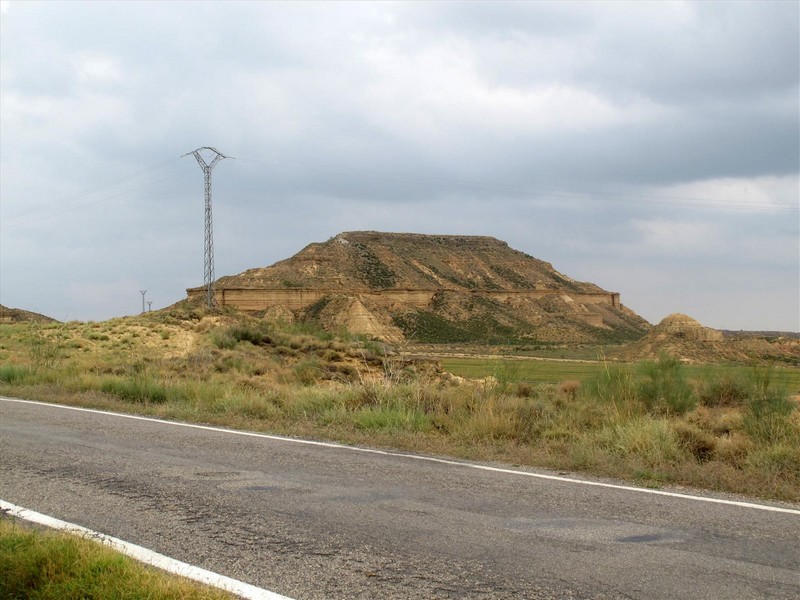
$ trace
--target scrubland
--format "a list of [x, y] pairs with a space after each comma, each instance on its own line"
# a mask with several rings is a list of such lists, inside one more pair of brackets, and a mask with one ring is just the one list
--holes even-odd
[[409, 359], [383, 345], [343, 333], [337, 335], [306, 324], [273, 323], [234, 313], [209, 314], [187, 305], [164, 311], [99, 323], [33, 324], [0, 325], [0, 394], [313, 438], [579, 472], [628, 480], [644, 486], [688, 486], [800, 502], [800, 412], [792, 395], [797, 393], [800, 370], [757, 365], [687, 367], [669, 357], [643, 364], [578, 364], [486, 360], [459, 367], [478, 378], [458, 377], [429, 362]]

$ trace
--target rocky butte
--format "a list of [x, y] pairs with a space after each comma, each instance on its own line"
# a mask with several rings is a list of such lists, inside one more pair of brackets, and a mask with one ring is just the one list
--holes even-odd
[[[550, 264], [509, 247], [507, 243], [491, 237], [371, 232], [344, 232], [322, 243], [312, 243], [290, 258], [267, 267], [250, 269], [238, 275], [222, 277], [216, 281], [215, 297], [218, 305], [254, 313], [267, 312], [290, 319], [315, 320], [328, 329], [343, 328], [389, 341], [412, 339], [423, 342], [548, 343], [595, 343], [640, 339], [651, 325], [620, 303], [620, 294], [602, 289], [593, 283], [579, 282], [555, 270]], [[189, 300], [202, 300], [205, 288], [187, 289]]]

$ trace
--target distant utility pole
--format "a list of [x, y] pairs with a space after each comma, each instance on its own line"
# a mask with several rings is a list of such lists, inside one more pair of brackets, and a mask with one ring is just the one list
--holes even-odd
[[[229, 158], [212, 147], [201, 147], [184, 155], [193, 154], [204, 174], [205, 192], [205, 242], [204, 265], [204, 285], [206, 289], [206, 303], [209, 309], [215, 306], [214, 290], [214, 267], [212, 213], [212, 181], [211, 176], [213, 168], [222, 159]], [[209, 151], [214, 154], [211, 162], [207, 162], [200, 152], [205, 150]]]
[[145, 295], [147, 291], [148, 290], [139, 290], [139, 291], [142, 296], [142, 314], [146, 313], [145, 312]]
[[151, 312], [152, 308], [151, 310], [152, 301], [147, 301], [148, 311], [149, 312]]

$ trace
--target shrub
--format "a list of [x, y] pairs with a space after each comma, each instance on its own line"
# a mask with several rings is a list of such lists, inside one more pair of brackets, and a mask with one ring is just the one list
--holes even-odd
[[323, 372], [318, 361], [314, 359], [308, 359], [297, 363], [292, 370], [294, 376], [298, 383], [307, 386], [315, 384], [323, 374]]
[[559, 384], [559, 392], [570, 400], [574, 401], [575, 400], [580, 389], [581, 383], [578, 381], [574, 381], [570, 380], [568, 381], [564, 381]]
[[238, 325], [224, 328], [218, 328], [211, 331], [210, 335], [212, 343], [217, 347], [221, 349], [231, 349], [235, 347], [238, 342], [245, 341], [255, 345], [267, 346], [274, 342], [263, 325]]
[[521, 441], [532, 442], [539, 438], [547, 428], [551, 426], [555, 419], [553, 412], [546, 403], [540, 401], [534, 402], [529, 401], [524, 403], [520, 403], [516, 408], [516, 416], [515, 423], [517, 431], [516, 435]]
[[605, 404], [613, 405], [616, 415], [629, 417], [639, 412], [634, 377], [629, 367], [607, 366], [599, 375], [589, 379], [580, 387], [588, 401], [599, 400]]
[[168, 396], [168, 390], [164, 385], [151, 379], [144, 377], [137, 377], [129, 379], [106, 379], [101, 384], [101, 391], [116, 396], [121, 399], [132, 402], [142, 403], [149, 402], [158, 404], [166, 401]]
[[30, 369], [26, 367], [9, 364], [4, 365], [0, 365], [0, 382], [7, 383], [19, 383], [25, 380], [30, 374]]
[[753, 442], [747, 436], [742, 433], [734, 433], [718, 438], [714, 453], [714, 458], [720, 461], [739, 467], [741, 467], [748, 454], [754, 446]]
[[673, 427], [675, 432], [682, 447], [687, 451], [699, 462], [705, 462], [710, 460], [716, 449], [717, 444], [714, 436], [689, 423], [683, 422], [677, 422]]
[[355, 425], [361, 429], [374, 430], [393, 430], [419, 432], [428, 430], [431, 426], [431, 419], [422, 412], [400, 407], [369, 407], [361, 410], [354, 415]]
[[792, 424], [790, 417], [795, 407], [794, 403], [789, 399], [786, 389], [766, 389], [760, 394], [757, 389], [748, 402], [742, 422], [743, 428], [752, 438], [766, 442], [771, 443], [791, 437], [793, 433], [798, 437], [796, 428]]
[[243, 398], [235, 406], [235, 411], [245, 416], [258, 419], [268, 420], [276, 418], [282, 414], [279, 405], [280, 400], [274, 397], [274, 395], [267, 396], [247, 396]]
[[606, 426], [597, 435], [598, 442], [612, 453], [624, 458], [633, 457], [651, 467], [662, 466], [666, 463], [676, 463], [685, 455], [676, 434], [665, 420], [645, 416], [637, 418], [625, 423], [617, 423]]
[[210, 335], [212, 344], [220, 349], [232, 349], [237, 345], [237, 341], [231, 333], [230, 329], [218, 329], [212, 331]]
[[716, 377], [713, 375], [702, 380], [699, 389], [699, 400], [702, 405], [714, 407], [717, 406], [736, 406], [741, 404], [748, 396], [748, 387], [746, 383], [742, 378], [731, 375], [723, 375]]
[[31, 323], [28, 330], [28, 350], [31, 362], [35, 370], [50, 369], [62, 358], [62, 344], [60, 335], [55, 335], [51, 336], [45, 333], [43, 329], [52, 329], [52, 326], [43, 326], [40, 324]]
[[302, 416], [306, 418], [310, 418], [319, 419], [323, 414], [340, 409], [343, 402], [336, 391], [323, 389], [316, 387], [308, 387], [288, 396], [284, 396], [276, 399], [277, 402], [283, 405], [284, 410], [292, 416]]
[[517, 384], [516, 393], [517, 396], [523, 398], [528, 398], [532, 395], [533, 389], [530, 383], [526, 382], [521, 382]]
[[776, 478], [789, 478], [800, 481], [800, 446], [793, 444], [780, 443], [755, 450], [747, 457], [747, 463], [759, 471]]
[[696, 401], [693, 391], [685, 377], [681, 364], [677, 359], [662, 355], [657, 362], [644, 363], [641, 368], [645, 379], [639, 386], [639, 397], [650, 412], [670, 414], [683, 414], [694, 408]]

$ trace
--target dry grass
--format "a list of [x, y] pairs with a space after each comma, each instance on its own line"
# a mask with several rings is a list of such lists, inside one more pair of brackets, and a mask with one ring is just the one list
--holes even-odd
[[492, 363], [492, 377], [464, 381], [436, 371], [431, 365], [409, 362], [385, 353], [380, 345], [344, 335], [337, 336], [306, 326], [281, 326], [234, 314], [206, 315], [188, 309], [106, 322], [40, 326], [36, 331], [24, 326], [0, 326], [0, 352], [5, 353], [0, 371], [0, 393], [31, 398], [346, 442], [587, 472], [637, 481], [645, 485], [679, 484], [795, 501], [800, 500], [800, 415], [769, 369], [736, 371], [735, 382], [731, 370], [692, 372], [668, 360], [641, 366], [606, 366], [579, 380], [569, 377], [554, 383], [523, 382], [524, 372], [514, 364]]

